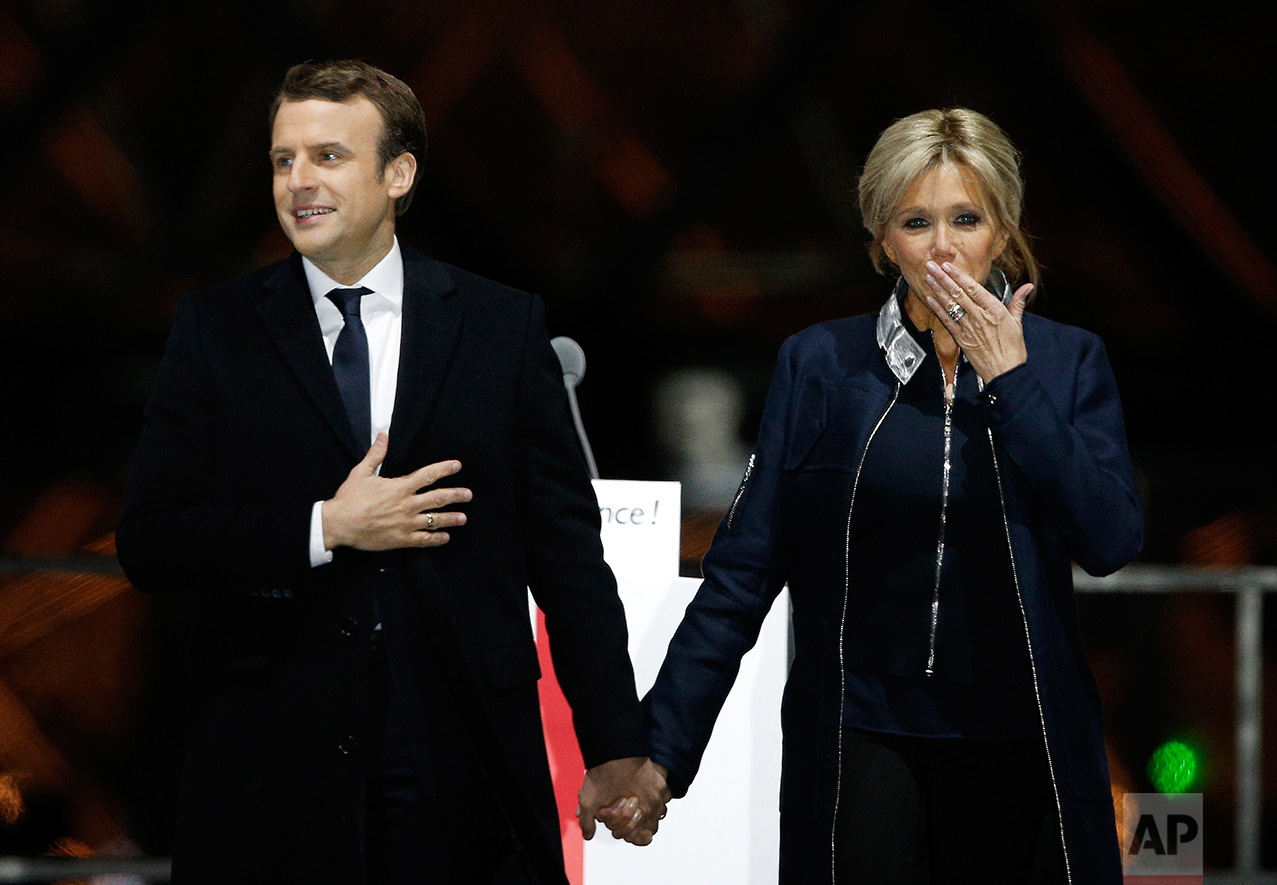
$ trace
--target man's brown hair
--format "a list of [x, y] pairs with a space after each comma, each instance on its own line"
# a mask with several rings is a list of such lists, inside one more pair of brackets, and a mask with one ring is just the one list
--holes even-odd
[[416, 157], [418, 173], [409, 191], [396, 201], [396, 215], [402, 215], [411, 203], [426, 158], [427, 136], [424, 114], [414, 93], [404, 82], [376, 67], [359, 60], [340, 60], [323, 62], [306, 62], [289, 68], [271, 107], [268, 122], [272, 130], [277, 113], [284, 102], [297, 102], [315, 99], [341, 103], [359, 96], [367, 98], [378, 110], [383, 122], [383, 132], [379, 147], [379, 179], [388, 164], [406, 151]]

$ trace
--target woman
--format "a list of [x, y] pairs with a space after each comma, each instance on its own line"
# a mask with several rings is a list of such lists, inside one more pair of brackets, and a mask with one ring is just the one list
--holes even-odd
[[[1120, 882], [1121, 874], [1097, 694], [1080, 642], [1072, 598], [1071, 561], [1093, 574], [1108, 574], [1133, 559], [1142, 545], [1142, 520], [1116, 387], [1101, 341], [1090, 333], [1024, 314], [1038, 272], [1020, 223], [1023, 190], [1015, 147], [992, 121], [968, 109], [915, 113], [885, 130], [867, 160], [858, 193], [875, 266], [900, 277], [879, 314], [825, 322], [790, 338], [781, 349], [754, 459], [704, 561], [705, 580], [677, 632], [647, 704], [654, 762], [665, 767], [674, 796], [682, 795], [695, 775], [715, 717], [776, 593], [788, 582], [792, 598], [795, 654], [783, 704], [781, 882]], [[1030, 278], [1013, 293], [1007, 279]]]

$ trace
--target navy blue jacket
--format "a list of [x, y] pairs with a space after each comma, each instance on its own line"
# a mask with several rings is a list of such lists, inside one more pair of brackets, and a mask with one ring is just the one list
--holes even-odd
[[[673, 639], [656, 683], [645, 699], [654, 759], [669, 768], [674, 795], [683, 795], [697, 771], [717, 714], [774, 598], [787, 582], [792, 600], [795, 655], [784, 695], [780, 880], [784, 884], [832, 881], [834, 822], [837, 814], [846, 600], [858, 577], [848, 573], [847, 533], [862, 455], [915, 360], [891, 337], [890, 302], [879, 317], [866, 315], [819, 324], [792, 337], [783, 345], [763, 418], [756, 455], [703, 563], [705, 579]], [[974, 384], [956, 394], [975, 398], [991, 433], [1015, 581], [1029, 640], [1034, 680], [1070, 882], [1120, 883], [1121, 873], [1097, 690], [1083, 651], [1074, 607], [1071, 562], [1098, 576], [1115, 571], [1139, 553], [1143, 538], [1142, 513], [1127, 447], [1118, 392], [1101, 340], [1092, 334], [1027, 314], [1023, 322], [1029, 361], [978, 390]]]

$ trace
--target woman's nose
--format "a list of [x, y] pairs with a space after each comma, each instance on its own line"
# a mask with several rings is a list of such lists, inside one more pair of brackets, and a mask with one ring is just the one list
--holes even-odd
[[937, 224], [934, 228], [934, 235], [931, 249], [933, 258], [948, 258], [954, 255], [954, 244], [952, 234], [944, 224]]

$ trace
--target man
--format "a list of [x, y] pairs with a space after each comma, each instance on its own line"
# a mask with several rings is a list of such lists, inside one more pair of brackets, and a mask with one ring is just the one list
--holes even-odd
[[239, 280], [181, 298], [140, 441], [117, 537], [119, 558], [137, 588], [186, 598], [194, 716], [183, 770], [174, 859], [176, 883], [565, 882], [536, 690], [539, 669], [525, 601], [529, 586], [545, 614], [557, 666], [589, 772], [582, 798], [583, 830], [600, 814], [633, 839], [638, 819], [663, 812], [662, 789], [650, 766], [627, 648], [624, 616], [599, 543], [597, 506], [569, 422], [560, 376], [536, 298], [434, 261], [397, 242], [394, 221], [411, 201], [425, 150], [425, 117], [408, 86], [372, 66], [350, 61], [291, 68], [271, 110], [271, 149], [277, 217], [297, 251], [291, 258]]

